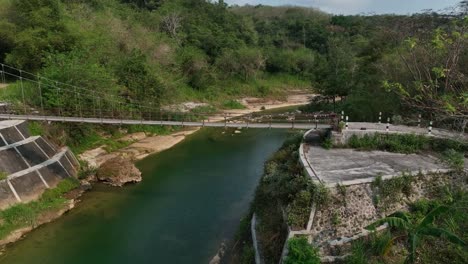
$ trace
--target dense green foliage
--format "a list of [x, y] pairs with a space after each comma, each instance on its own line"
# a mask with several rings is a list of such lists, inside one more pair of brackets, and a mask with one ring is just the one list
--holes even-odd
[[[133, 103], [135, 108], [143, 101], [154, 106], [190, 99], [214, 102], [220, 107], [231, 107], [221, 102], [240, 95], [279, 96], [289, 89], [301, 89], [313, 87], [325, 96], [318, 109], [343, 110], [354, 120], [375, 120], [380, 110], [387, 116], [422, 113], [423, 117], [464, 127], [466, 116], [466, 68], [468, 55], [466, 51], [467, 29], [466, 8], [460, 7], [457, 12], [446, 14], [429, 13], [410, 16], [383, 15], [377, 16], [333, 16], [311, 8], [255, 6], [229, 7], [222, 1], [188, 0], [106, 0], [102, 1], [18, 0], [0, 0], [0, 61], [37, 73], [41, 76], [112, 95], [116, 102]], [[90, 97], [79, 102], [70, 93], [58, 99], [56, 94], [46, 91], [46, 105], [71, 109], [79, 103], [86, 109], [91, 109], [100, 102]], [[29, 104], [38, 105], [37, 98], [30, 94]]]
[[413, 188], [412, 184], [416, 178], [409, 174], [404, 173], [400, 176], [392, 178], [384, 181], [380, 175], [375, 178], [371, 185], [374, 194], [373, 201], [375, 205], [385, 210], [401, 200], [402, 196], [407, 198], [413, 194]]
[[38, 200], [27, 203], [23, 203], [17, 204], [2, 211], [0, 211], [0, 216], [2, 220], [0, 227], [0, 238], [3, 238], [15, 229], [30, 225], [30, 226], [34, 226], [38, 217], [43, 213], [49, 210], [60, 208], [67, 201], [62, 195], [79, 186], [79, 182], [74, 178], [67, 178], [59, 183], [56, 187], [45, 191]]
[[[466, 192], [463, 191], [459, 194], [458, 201], [449, 201], [447, 205], [434, 203], [430, 205], [422, 204], [422, 200], [413, 205], [413, 213], [409, 214], [404, 212], [397, 212], [377, 221], [367, 228], [372, 229], [385, 223], [395, 231], [395, 239], [386, 239], [387, 244], [383, 247], [387, 250], [379, 251], [379, 255], [384, 255], [388, 249], [395, 240], [404, 238], [407, 240], [405, 244], [408, 248], [408, 254], [404, 263], [416, 263], [417, 259], [417, 251], [426, 238], [431, 238], [444, 239], [453, 244], [461, 251], [462, 247], [466, 247], [467, 243], [453, 232], [454, 227], [463, 224], [455, 220], [454, 214], [458, 214], [458, 217], [466, 218], [466, 208], [461, 208], [453, 207], [451, 203], [458, 202], [466, 203]], [[445, 228], [436, 225], [436, 221], [447, 217], [452, 219], [451, 225]], [[454, 260], [462, 256], [462, 255], [453, 256]]]
[[288, 240], [288, 255], [284, 263], [287, 264], [317, 264], [321, 263], [320, 258], [318, 253], [318, 249], [314, 248], [308, 243], [307, 239], [303, 237], [297, 238], [292, 238]]
[[[351, 255], [346, 259], [345, 263], [361, 264], [370, 263], [466, 263], [468, 259], [466, 248], [468, 239], [466, 231], [468, 215], [466, 205], [468, 196], [465, 187], [458, 184], [449, 184], [436, 187], [431, 187], [427, 197], [408, 204], [410, 212], [397, 212], [372, 224], [367, 228], [372, 229], [384, 223], [389, 224], [390, 228], [380, 233], [372, 233], [368, 237], [353, 242]], [[466, 180], [466, 173], [457, 174], [457, 177], [462, 177]], [[380, 185], [385, 184], [381, 181]]]
[[262, 246], [262, 254], [266, 263], [274, 263], [278, 262], [286, 236], [285, 223], [292, 227], [291, 228], [300, 230], [305, 228], [310, 215], [310, 209], [314, 201], [319, 206], [326, 204], [329, 199], [328, 189], [323, 186], [314, 184], [308, 176], [304, 174], [303, 168], [299, 161], [298, 150], [303, 136], [299, 134], [292, 137], [284, 143], [282, 147], [265, 163], [264, 174], [256, 191], [254, 200], [252, 206], [252, 211], [256, 213], [258, 221], [257, 225], [258, 237]]
[[[223, 3], [213, 3], [203, 0], [151, 1], [116, 0], [94, 1], [73, 1], [45, 0], [24, 1], [16, 0], [0, 0], [0, 7], [0, 61], [30, 72], [39, 73], [42, 77], [74, 85], [90, 91], [104, 93], [117, 104], [124, 103], [135, 104], [129, 108], [137, 108], [143, 102], [155, 106], [191, 99], [212, 102], [220, 107], [235, 108], [230, 104], [224, 104], [225, 100], [244, 95], [267, 96], [280, 96], [290, 89], [303, 89], [311, 87], [309, 77], [303, 76], [300, 68], [292, 72], [288, 69], [271, 71], [267, 69], [267, 47], [259, 45], [258, 34], [251, 19], [233, 12]], [[75, 111], [78, 105], [88, 111], [93, 111], [97, 105], [109, 109], [116, 105], [100, 105], [99, 94], [89, 94], [84, 98], [77, 99], [72, 91], [58, 96], [55, 89], [43, 85], [46, 107], [59, 108], [63, 111]], [[36, 94], [26, 92], [27, 104], [38, 107], [40, 103]], [[22, 95], [16, 91], [19, 87], [11, 84], [9, 94], [18, 100]], [[296, 56], [296, 60], [307, 60], [300, 51]], [[56, 85], [51, 81], [47, 85]]]

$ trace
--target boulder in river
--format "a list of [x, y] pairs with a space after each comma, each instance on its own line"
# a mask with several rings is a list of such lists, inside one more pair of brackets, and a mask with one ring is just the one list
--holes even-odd
[[127, 159], [118, 156], [113, 158], [112, 158], [102, 164], [99, 168], [97, 172], [97, 176], [98, 180], [110, 185], [115, 186], [122, 186], [127, 183], [134, 183], [142, 181], [141, 173], [135, 165]]

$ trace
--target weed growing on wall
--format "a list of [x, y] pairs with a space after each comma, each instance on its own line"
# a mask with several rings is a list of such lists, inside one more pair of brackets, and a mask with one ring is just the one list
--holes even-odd
[[384, 210], [388, 207], [397, 202], [403, 197], [409, 197], [413, 192], [413, 188], [412, 184], [415, 178], [410, 174], [403, 173], [401, 176], [396, 177], [386, 180], [382, 180], [382, 176], [378, 175], [374, 180], [371, 185], [374, 192], [374, 203], [378, 206], [382, 207]]
[[288, 255], [284, 263], [287, 264], [297, 264], [302, 263], [313, 264], [317, 264], [321, 263], [319, 255], [318, 249], [314, 247], [309, 244], [306, 238], [302, 237], [296, 237], [288, 240]]
[[460, 171], [464, 169], [465, 162], [463, 153], [458, 152], [454, 149], [450, 149], [445, 151], [442, 154], [442, 158], [444, 162], [448, 164], [451, 168], [457, 171]]
[[418, 153], [424, 151], [433, 151], [442, 152], [451, 149], [460, 152], [468, 152], [468, 144], [449, 139], [435, 138], [430, 138], [425, 136], [412, 134], [379, 134], [378, 133], [371, 135], [365, 135], [361, 137], [354, 135], [351, 136], [346, 146], [352, 148], [363, 150], [378, 150], [402, 153]]
[[0, 180], [4, 180], [8, 178], [8, 173], [1, 171], [0, 172]]

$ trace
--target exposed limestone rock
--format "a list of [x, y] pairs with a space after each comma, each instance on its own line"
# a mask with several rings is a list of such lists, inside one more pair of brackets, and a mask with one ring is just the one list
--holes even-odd
[[134, 164], [127, 159], [118, 156], [111, 159], [107, 161], [101, 165], [97, 172], [97, 176], [98, 180], [110, 185], [120, 187], [127, 183], [133, 183], [142, 181], [141, 173], [135, 166]]
[[212, 259], [209, 263], [210, 264], [220, 264], [225, 253], [226, 249], [226, 244], [223, 242], [221, 245], [221, 246], [217, 253]]

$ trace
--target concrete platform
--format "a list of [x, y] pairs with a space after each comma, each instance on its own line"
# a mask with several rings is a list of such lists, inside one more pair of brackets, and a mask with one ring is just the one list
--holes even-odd
[[424, 173], [437, 171], [444, 172], [450, 170], [447, 166], [434, 157], [426, 155], [393, 153], [380, 151], [359, 151], [351, 149], [335, 149], [327, 150], [319, 146], [304, 145], [304, 155], [308, 164], [319, 179], [322, 182], [328, 186], [336, 185], [338, 183], [346, 185], [358, 184], [372, 181], [376, 176], [381, 175], [385, 178], [401, 175], [404, 172], [410, 172], [416, 175], [420, 170]]

